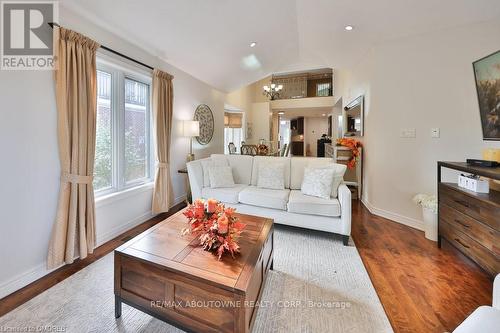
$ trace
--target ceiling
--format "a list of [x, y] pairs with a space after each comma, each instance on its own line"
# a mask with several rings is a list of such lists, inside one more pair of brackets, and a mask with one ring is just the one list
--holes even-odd
[[[90, 19], [106, 29], [127, 39], [184, 71], [223, 91], [232, 91], [273, 73], [326, 67], [347, 68], [357, 63], [375, 44], [388, 40], [493, 19], [500, 17], [500, 0], [287, 0], [85, 0], [61, 0], [62, 5]], [[349, 32], [344, 30], [345, 25], [353, 25], [355, 29]], [[253, 49], [248, 45], [255, 40], [257, 44]]]

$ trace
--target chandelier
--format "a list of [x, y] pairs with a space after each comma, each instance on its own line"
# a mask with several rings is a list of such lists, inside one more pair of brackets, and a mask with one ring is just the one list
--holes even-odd
[[266, 85], [263, 88], [263, 95], [269, 96], [270, 100], [275, 100], [275, 99], [280, 97], [280, 95], [279, 90], [280, 92], [283, 88], [283, 85], [277, 85], [273, 83], [270, 86]]

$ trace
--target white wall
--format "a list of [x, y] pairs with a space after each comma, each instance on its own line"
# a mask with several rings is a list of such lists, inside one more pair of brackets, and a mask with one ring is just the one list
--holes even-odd
[[251, 113], [252, 115], [253, 133], [252, 137], [251, 143], [258, 144], [261, 139], [270, 140], [270, 130], [271, 126], [270, 117], [270, 113], [271, 111], [269, 102], [262, 102], [258, 103], [252, 103]]
[[[49, 239], [55, 215], [59, 185], [59, 166], [56, 131], [56, 112], [52, 72], [40, 71], [1, 71], [0, 76], [0, 131], [1, 135], [0, 146], [1, 155], [0, 172], [3, 176], [0, 195], [0, 298], [46, 274], [45, 263]], [[62, 25], [80, 32], [105, 45], [146, 63], [164, 70], [174, 75], [174, 129], [171, 148], [171, 173], [175, 203], [182, 201], [186, 196], [185, 175], [178, 174], [177, 170], [185, 166], [185, 157], [189, 149], [189, 140], [180, 136], [177, 124], [179, 120], [192, 118], [197, 105], [203, 103], [210, 106], [214, 114], [216, 129], [212, 141], [206, 146], [194, 145], [197, 159], [223, 151], [223, 114], [225, 94], [179, 70], [65, 9], [61, 7], [60, 18]], [[99, 245], [151, 217], [151, 186], [146, 186], [120, 197], [112, 197], [96, 203], [97, 227], [97, 238]]]
[[328, 134], [328, 121], [327, 117], [304, 117], [304, 136], [306, 155], [316, 157], [317, 155], [317, 140], [321, 138], [322, 134]]
[[[500, 147], [500, 142], [483, 142], [472, 62], [500, 49], [500, 22], [496, 21], [460, 27], [388, 42], [378, 45], [354, 69], [340, 72], [337, 78], [344, 105], [361, 94], [365, 94], [365, 138], [364, 185], [363, 196], [366, 203], [374, 212], [403, 223], [421, 227], [421, 210], [410, 200], [415, 193], [436, 193], [436, 164], [437, 160], [463, 161], [467, 158], [480, 158], [483, 147]], [[399, 138], [401, 128], [416, 128], [416, 139]], [[434, 126], [441, 129], [440, 139], [431, 138], [431, 130]]]

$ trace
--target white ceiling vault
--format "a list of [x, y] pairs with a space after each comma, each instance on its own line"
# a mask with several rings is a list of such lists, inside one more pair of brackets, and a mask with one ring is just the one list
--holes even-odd
[[[102, 27], [147, 48], [149, 52], [164, 59], [173, 65], [223, 91], [231, 91], [262, 78], [272, 73], [325, 67], [346, 68], [355, 64], [376, 44], [387, 40], [500, 18], [500, 0], [494, 0], [173, 0], [61, 0], [62, 5], [84, 16], [92, 16], [93, 21], [102, 23]], [[355, 30], [348, 32], [343, 28], [347, 25], [353, 25]], [[249, 44], [254, 41], [258, 44], [251, 49]]]

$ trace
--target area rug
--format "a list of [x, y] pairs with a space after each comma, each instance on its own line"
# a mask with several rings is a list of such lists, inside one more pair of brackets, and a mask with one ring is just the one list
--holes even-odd
[[[275, 230], [274, 270], [270, 272], [263, 293], [261, 307], [258, 311], [253, 332], [392, 332], [391, 326], [376, 293], [354, 244], [347, 247], [343, 245], [340, 237], [325, 233], [276, 225]], [[124, 304], [121, 318], [114, 319], [113, 268], [113, 255], [109, 254], [101, 259], [0, 318], [0, 331], [16, 331], [35, 328], [30, 331], [75, 332], [183, 332], [178, 329]]]

